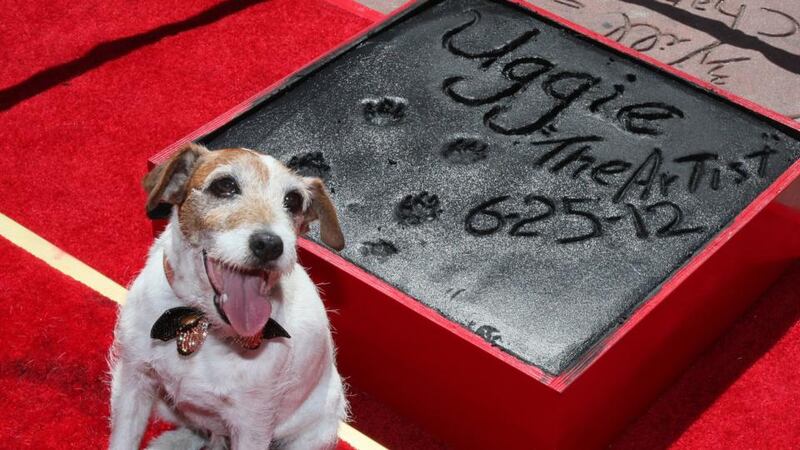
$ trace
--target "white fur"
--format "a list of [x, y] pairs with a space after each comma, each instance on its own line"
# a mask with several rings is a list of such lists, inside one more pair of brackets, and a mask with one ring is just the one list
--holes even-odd
[[[291, 339], [279, 338], [263, 342], [259, 350], [247, 351], [226, 340], [232, 331], [219, 318], [212, 302], [213, 292], [203, 268], [201, 249], [188, 243], [177, 225], [178, 215], [174, 211], [170, 223], [151, 249], [145, 267], [130, 288], [126, 304], [120, 308], [112, 353], [111, 420], [112, 430], [110, 448], [114, 450], [137, 449], [151, 413], [156, 412], [164, 419], [184, 428], [153, 443], [154, 448], [195, 448], [201, 438], [208, 448], [224, 448], [229, 439], [232, 450], [266, 449], [279, 442], [282, 449], [321, 449], [334, 447], [340, 420], [346, 420], [347, 408], [341, 379], [335, 367], [334, 352], [327, 316], [315, 286], [306, 273], [296, 262], [291, 216], [281, 216], [269, 227], [284, 240], [286, 252], [279, 264], [282, 275], [272, 300], [272, 317], [289, 332]], [[212, 322], [212, 329], [204, 344], [191, 356], [179, 356], [175, 341], [164, 342], [150, 338], [149, 333], [154, 322], [168, 309], [186, 305], [201, 308]], [[232, 230], [207, 239], [215, 245], [215, 251], [230, 251], [229, 259], [240, 259], [249, 230]], [[277, 168], [271, 174], [288, 177], [284, 180], [271, 178], [265, 197], [274, 202], [283, 197], [278, 186], [296, 182], [296, 177]], [[173, 268], [175, 277], [172, 287], [167, 281], [162, 263], [165, 254]], [[265, 158], [267, 165], [277, 164]]]

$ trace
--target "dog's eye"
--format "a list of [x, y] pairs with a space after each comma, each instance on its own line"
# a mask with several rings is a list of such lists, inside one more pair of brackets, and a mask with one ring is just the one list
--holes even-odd
[[301, 212], [303, 204], [303, 198], [299, 192], [295, 191], [291, 191], [285, 194], [284, 201], [284, 205], [288, 211], [294, 214]]
[[241, 193], [238, 185], [235, 179], [229, 176], [225, 176], [217, 179], [209, 185], [208, 190], [213, 195], [220, 198], [228, 198]]

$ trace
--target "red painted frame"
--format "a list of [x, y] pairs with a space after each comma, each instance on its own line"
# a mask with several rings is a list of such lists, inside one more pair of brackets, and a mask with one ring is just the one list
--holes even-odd
[[[604, 445], [636, 415], [714, 339], [800, 255], [800, 240], [793, 231], [800, 225], [800, 213], [777, 202], [777, 196], [800, 176], [800, 162], [796, 162], [767, 188], [699, 252], [667, 280], [655, 294], [632, 313], [629, 319], [594, 345], [574, 366], [555, 377], [498, 349], [414, 299], [321, 246], [307, 240], [299, 241], [301, 259], [316, 282], [322, 284], [328, 306], [339, 311], [331, 316], [337, 342], [339, 366], [351, 383], [400, 410], [451, 444], [466, 448], [587, 448]], [[511, 1], [597, 42], [701, 88], [793, 130], [800, 130], [800, 123], [719, 88], [521, 0]], [[150, 166], [162, 162], [183, 143], [210, 133], [258, 104], [259, 100], [375, 30], [377, 24], [357, 35], [337, 50], [312, 61], [301, 70], [272, 85], [150, 158]], [[327, 0], [351, 11], [351, 0]], [[389, 17], [399, 16], [412, 6], [407, 4]], [[366, 18], [374, 14], [354, 11]]]

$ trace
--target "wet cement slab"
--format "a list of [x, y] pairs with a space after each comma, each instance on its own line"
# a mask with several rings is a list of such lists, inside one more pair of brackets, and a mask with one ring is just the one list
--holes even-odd
[[800, 141], [748, 112], [552, 24], [517, 6], [490, 0], [449, 0], [424, 3], [323, 65], [295, 79], [246, 114], [201, 141], [211, 148], [242, 146], [265, 151], [305, 174], [323, 177], [332, 191], [349, 245], [341, 255], [518, 358], [556, 375], [571, 365], [593, 343], [621, 323], [677, 269], [713, 237], [800, 155]]

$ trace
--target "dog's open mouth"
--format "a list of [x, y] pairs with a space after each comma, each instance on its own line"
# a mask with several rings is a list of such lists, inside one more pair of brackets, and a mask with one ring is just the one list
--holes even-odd
[[215, 304], [224, 321], [229, 323], [237, 334], [244, 337], [250, 337], [260, 333], [269, 319], [272, 311], [272, 307], [268, 296], [273, 284], [277, 277], [275, 272], [260, 270], [244, 270], [235, 268], [206, 257], [205, 265], [209, 280], [216, 293]]

